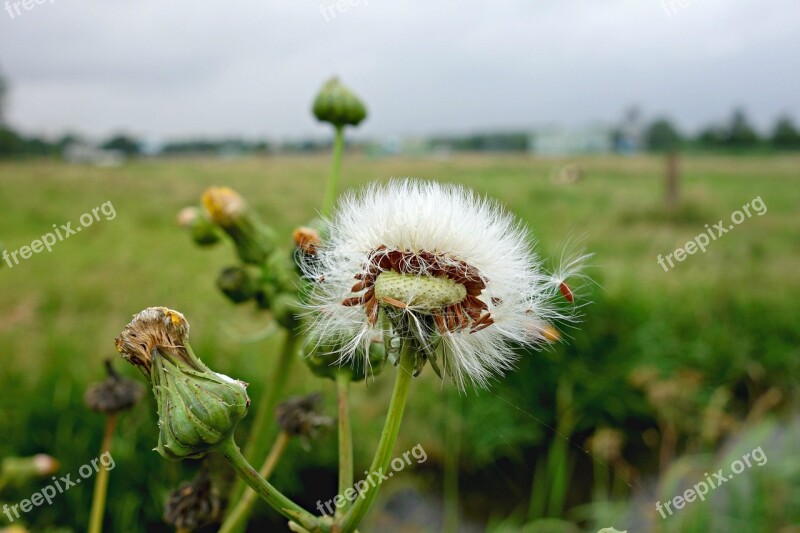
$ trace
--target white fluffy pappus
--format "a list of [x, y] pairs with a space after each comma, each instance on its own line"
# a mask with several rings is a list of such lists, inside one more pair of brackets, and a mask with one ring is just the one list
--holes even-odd
[[569, 269], [555, 275], [544, 272], [529, 231], [495, 201], [480, 197], [464, 187], [408, 178], [369, 186], [357, 193], [351, 193], [342, 197], [332, 218], [323, 221], [323, 239], [313, 260], [304, 265], [305, 274], [313, 283], [305, 301], [312, 319], [308, 330], [320, 345], [338, 345], [338, 364], [351, 363], [356, 352], [365, 353], [370, 342], [397, 331], [396, 317], [404, 318], [432, 350], [427, 355], [435, 364], [437, 356], [446, 372], [462, 390], [469, 383], [479, 387], [487, 386], [491, 378], [513, 368], [518, 356], [513, 347], [551, 341], [560, 337], [551, 324], [574, 318], [574, 307], [564, 306], [561, 285], [564, 279], [579, 272], [583, 257], [568, 261]]

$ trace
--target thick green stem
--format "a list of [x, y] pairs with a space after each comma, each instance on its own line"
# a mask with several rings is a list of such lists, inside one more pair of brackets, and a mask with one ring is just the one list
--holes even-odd
[[259, 497], [265, 501], [274, 509], [290, 520], [297, 522], [308, 530], [317, 530], [320, 526], [316, 518], [286, 496], [262, 477], [257, 472], [244, 457], [231, 436], [219, 444], [218, 451], [226, 458], [238, 475], [242, 479], [254, 490]]
[[[230, 533], [243, 529], [246, 525], [258, 496], [254, 490], [248, 488], [241, 499], [225, 520], [220, 528], [219, 533]], [[270, 477], [287, 446], [290, 440], [290, 436], [285, 432], [281, 432], [277, 438], [259, 473], [260, 476], [266, 480]]]
[[[89, 533], [100, 533], [102, 530], [104, 512], [105, 508], [109, 475], [109, 470], [106, 468], [101, 468], [98, 472], [94, 488], [88, 529]], [[99, 454], [110, 453], [113, 439], [113, 435], [117, 420], [117, 414], [112, 414], [107, 416], [104, 434]]]
[[[351, 375], [347, 370], [343, 370], [336, 373], [338, 413], [339, 468], [339, 489], [338, 494], [344, 494], [345, 490], [353, 487], [353, 451], [352, 430], [350, 422], [349, 401], [349, 392], [351, 379]], [[347, 503], [336, 512], [344, 513], [347, 509]]]
[[344, 126], [335, 126], [335, 136], [333, 148], [332, 166], [331, 173], [328, 180], [322, 210], [322, 215], [326, 216], [330, 215], [332, 209], [335, 201], [339, 186], [342, 156], [344, 148]]
[[[415, 357], [413, 351], [415, 344], [407, 342], [404, 346], [387, 415], [379, 444], [371, 466], [370, 473], [376, 472], [381, 474], [387, 471], [391, 459], [391, 455], [398, 435], [413, 373]], [[365, 492], [364, 497], [357, 500], [346, 514], [339, 524], [339, 532], [344, 533], [351, 533], [357, 528], [366, 515], [376, 498], [379, 486]]]

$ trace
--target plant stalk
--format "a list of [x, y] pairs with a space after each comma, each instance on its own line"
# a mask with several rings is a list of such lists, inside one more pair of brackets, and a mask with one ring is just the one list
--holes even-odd
[[218, 450], [232, 466], [236, 472], [256, 493], [259, 497], [265, 501], [274, 509], [288, 519], [298, 523], [310, 531], [319, 530], [321, 525], [316, 518], [286, 496], [262, 477], [258, 473], [245, 458], [236, 444], [232, 436], [220, 443]]
[[[88, 529], [89, 533], [100, 533], [102, 530], [104, 513], [105, 509], [109, 476], [109, 472], [108, 468], [102, 468], [98, 470], [93, 493], [89, 525]], [[110, 453], [113, 439], [113, 435], [117, 422], [117, 414], [111, 414], [106, 417], [104, 434], [100, 449], [100, 455], [106, 453]]]
[[[348, 371], [343, 370], [336, 373], [338, 413], [339, 468], [339, 477], [338, 494], [344, 494], [346, 489], [353, 487], [353, 449], [352, 430], [350, 421], [349, 398], [351, 375]], [[346, 501], [345, 506], [337, 510], [337, 513], [344, 513], [347, 509], [349, 501]]]
[[[390, 403], [380, 441], [371, 465], [370, 472], [385, 472], [389, 465], [393, 448], [396, 442], [409, 390], [413, 372], [415, 355], [413, 351], [415, 345], [407, 341], [403, 348]], [[367, 491], [365, 496], [357, 500], [346, 514], [338, 525], [338, 531], [342, 533], [352, 533], [363, 520], [377, 496], [379, 485], [372, 489]]]
[[342, 156], [344, 149], [344, 126], [335, 126], [335, 136], [333, 148], [331, 173], [328, 180], [321, 214], [324, 216], [329, 216], [333, 208], [339, 186]]
[[[230, 533], [243, 529], [246, 525], [258, 496], [256, 492], [249, 487], [233, 510], [229, 514], [224, 521], [218, 533]], [[268, 480], [286, 449], [291, 439], [288, 433], [281, 431], [276, 439], [259, 473], [262, 478]]]

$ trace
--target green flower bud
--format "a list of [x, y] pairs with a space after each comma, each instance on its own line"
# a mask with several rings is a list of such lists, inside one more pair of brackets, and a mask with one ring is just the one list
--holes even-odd
[[217, 243], [220, 239], [219, 233], [215, 225], [203, 214], [199, 208], [193, 206], [184, 208], [178, 213], [178, 222], [180, 226], [189, 230], [193, 241], [200, 246], [209, 246]]
[[328, 122], [338, 128], [348, 125], [356, 126], [368, 115], [364, 103], [336, 78], [334, 77], [323, 85], [313, 104], [313, 112], [318, 121]]
[[239, 257], [244, 263], [260, 265], [274, 252], [276, 239], [273, 230], [261, 223], [255, 214], [249, 209], [241, 196], [230, 188], [224, 187], [211, 187], [204, 192], [202, 199], [206, 212], [211, 220], [227, 233], [234, 243]]
[[233, 303], [237, 304], [242, 303], [254, 298], [258, 290], [257, 282], [251, 277], [246, 267], [242, 266], [224, 268], [217, 279], [217, 286]]
[[359, 381], [365, 378], [367, 374], [376, 375], [381, 371], [383, 363], [386, 359], [386, 351], [383, 342], [370, 342], [369, 347], [368, 361], [363, 346], [356, 351], [351, 362], [340, 362], [339, 346], [332, 342], [315, 342], [312, 338], [302, 349], [302, 353], [305, 362], [312, 372], [319, 377], [335, 379], [338, 372], [350, 372], [352, 381]]
[[157, 451], [164, 457], [170, 459], [195, 458], [202, 457], [231, 435], [239, 421], [245, 417], [250, 403], [244, 383], [212, 371], [195, 356], [188, 342], [189, 325], [181, 313], [162, 307], [146, 309], [137, 315], [116, 340], [117, 347], [124, 358], [139, 368], [150, 379], [158, 408], [160, 433]]

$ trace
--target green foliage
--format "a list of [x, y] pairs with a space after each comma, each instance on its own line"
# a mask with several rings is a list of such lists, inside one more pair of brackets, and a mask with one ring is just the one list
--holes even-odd
[[[690, 447], [722, 462], [721, 441], [705, 435], [718, 389], [728, 393], [722, 414], [740, 421], [771, 388], [781, 393], [780, 409], [790, 409], [800, 377], [800, 280], [796, 275], [800, 193], [797, 183], [798, 156], [776, 157], [684, 157], [686, 214], [659, 215], [661, 158], [582, 158], [572, 162], [582, 167], [584, 179], [573, 185], [554, 185], [549, 178], [562, 161], [511, 157], [455, 157], [446, 162], [418, 159], [359, 160], [343, 178], [346, 189], [378, 177], [414, 175], [462, 183], [501, 200], [533, 229], [544, 257], [557, 257], [567, 236], [586, 233], [585, 248], [597, 254], [591, 275], [601, 287], [576, 288], [578, 304], [589, 302], [580, 328], [567, 330], [568, 341], [543, 351], [522, 354], [518, 367], [487, 391], [471, 392], [463, 398], [461, 478], [462, 505], [482, 524], [491, 516], [517, 518], [505, 531], [519, 531], [526, 522], [537, 465], [543, 464], [545, 487], [568, 486], [555, 500], [547, 524], [567, 530], [567, 522], [625, 528], [622, 519], [644, 506], [652, 514], [654, 501], [636, 502], [642, 498], [638, 485], [618, 482], [619, 471], [603, 461], [619, 498], [635, 502], [622, 510], [603, 501], [595, 514], [585, 507], [592, 499], [594, 459], [581, 450], [597, 426], [621, 429], [628, 440], [622, 453], [645, 481], [658, 477], [657, 455], [646, 436], [658, 431], [665, 410], [630, 379], [637, 370], [652, 366], [661, 380], [675, 380], [689, 370], [701, 377], [682, 407], [678, 455]], [[230, 263], [231, 255], [196, 248], [174, 223], [174, 215], [183, 205], [194, 204], [203, 188], [222, 182], [237, 189], [276, 232], [281, 247], [291, 248], [290, 234], [319, 204], [327, 158], [278, 158], [231, 161], [139, 161], [114, 169], [73, 167], [42, 160], [0, 163], [0, 234], [6, 247], [13, 251], [106, 200], [113, 201], [118, 218], [95, 225], [12, 268], [0, 268], [0, 341], [5, 357], [0, 382], [0, 457], [49, 453], [62, 461], [61, 476], [96, 458], [105, 420], [82, 406], [85, 386], [103, 377], [102, 360], [115, 354], [113, 340], [134, 313], [153, 304], [182, 310], [192, 324], [192, 346], [212, 369], [251, 383], [248, 392], [255, 402], [266, 394], [264, 377], [273, 372], [278, 359], [278, 338], [241, 342], [266, 328], [266, 318], [249, 306], [234, 306], [216, 289], [215, 274]], [[199, 464], [166, 462], [154, 451], [158, 436], [155, 400], [148, 398], [121, 416], [114, 447], [106, 526], [108, 531], [167, 531], [161, 520], [166, 494], [195, 474]], [[792, 453], [765, 449], [770, 461], [754, 480], [730, 486], [741, 492], [720, 517], [773, 530], [798, 521], [798, 483]], [[441, 439], [447, 393], [431, 371], [415, 379], [396, 451], [422, 443], [430, 459], [402, 474], [434, 487], [448, 444]], [[314, 443], [311, 453], [292, 445], [274, 475], [275, 484], [311, 510], [317, 498], [327, 500], [336, 492], [336, 438], [334, 434]], [[366, 468], [379, 434], [394, 370], [390, 365], [379, 375], [353, 387], [353, 426], [357, 469]], [[656, 264], [656, 256], [673, 250], [759, 194], [770, 209], [764, 216], [754, 216], [667, 273]], [[25, 516], [35, 530], [67, 525], [79, 531], [88, 520], [91, 484], [61, 494], [54, 504]], [[333, 382], [315, 379], [303, 365], [296, 365], [287, 385], [287, 395], [323, 390], [327, 415], [336, 414]], [[696, 505], [678, 518], [681, 524], [712, 519], [727, 497], [722, 492], [718, 503]], [[790, 440], [792, 429], [776, 418], [773, 433], [756, 434], [746, 447]], [[0, 494], [1, 501], [16, 502], [42, 487], [37, 483]], [[274, 516], [262, 510], [252, 527], [279, 530]], [[557, 392], [566, 379], [570, 392], [559, 404]], [[237, 430], [245, 436], [253, 419], [248, 415]], [[214, 466], [215, 480], [225, 481], [227, 469]], [[126, 376], [141, 379], [133, 368], [124, 368]]]
[[653, 151], [669, 151], [677, 149], [682, 143], [681, 135], [669, 120], [665, 118], [659, 118], [649, 125], [645, 133], [645, 140], [648, 150]]
[[771, 138], [771, 142], [774, 147], [780, 150], [800, 150], [800, 134], [790, 116], [781, 116], [775, 124]]
[[116, 135], [104, 142], [100, 147], [107, 150], [116, 150], [128, 156], [133, 156], [138, 155], [141, 151], [141, 142], [130, 136], [119, 134], [121, 135]]

